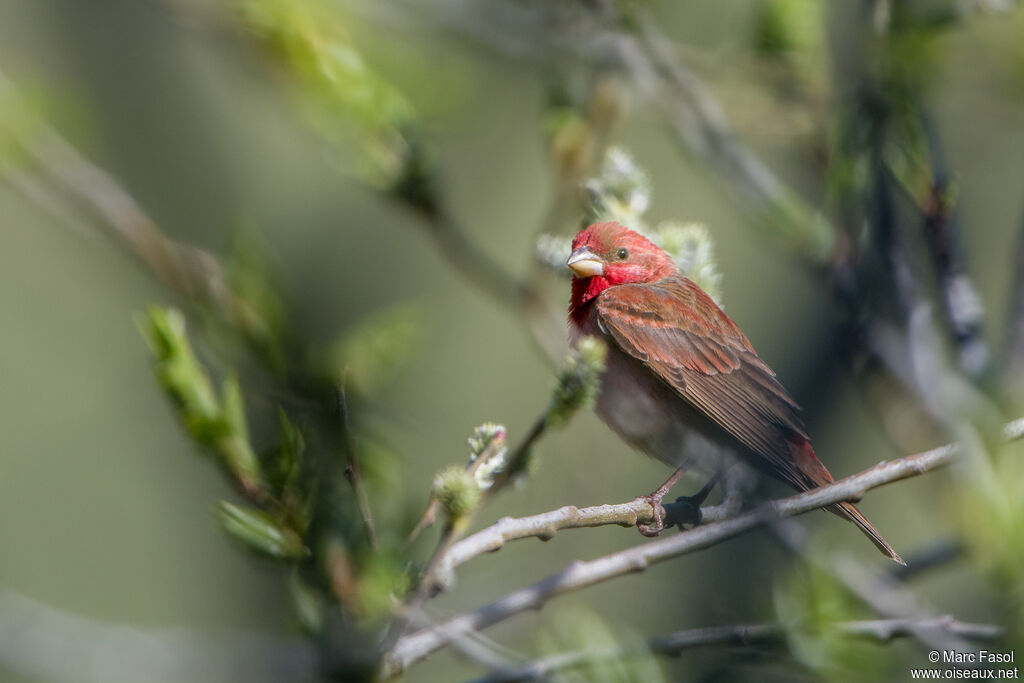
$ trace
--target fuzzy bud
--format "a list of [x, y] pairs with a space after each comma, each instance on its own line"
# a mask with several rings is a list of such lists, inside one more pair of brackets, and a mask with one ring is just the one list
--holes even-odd
[[465, 516], [475, 510], [481, 500], [481, 490], [474, 477], [461, 466], [451, 465], [437, 474], [433, 482], [432, 493], [451, 520], [456, 520]]
[[607, 349], [603, 342], [594, 337], [585, 337], [578, 344], [559, 373], [548, 416], [548, 424], [552, 426], [561, 426], [566, 422], [579, 410], [592, 404], [596, 397], [600, 382], [600, 376], [604, 369]]
[[611, 147], [607, 151], [598, 177], [588, 180], [585, 186], [587, 197], [586, 217], [588, 222], [607, 221], [615, 221], [643, 231], [643, 214], [649, 209], [651, 193], [651, 182], [645, 171], [639, 167], [626, 151], [618, 147]]
[[503, 425], [491, 422], [485, 422], [474, 429], [473, 433], [467, 440], [471, 453], [470, 461], [472, 462], [483, 453], [493, 443], [504, 443], [506, 436], [506, 429]]
[[496, 423], [488, 422], [477, 427], [468, 439], [468, 443], [471, 449], [470, 464], [476, 463], [479, 458], [484, 457], [483, 461], [479, 462], [472, 470], [477, 486], [482, 490], [488, 489], [493, 485], [495, 476], [504, 470], [507, 464], [507, 458], [508, 450], [505, 446], [506, 430], [504, 426]]
[[717, 302], [721, 306], [721, 274], [718, 270], [715, 258], [713, 241], [707, 229], [702, 224], [667, 221], [658, 225], [652, 237], [656, 244], [669, 254], [682, 274], [692, 280], [708, 293]]
[[567, 278], [571, 276], [571, 272], [566, 266], [566, 262], [571, 254], [571, 238], [564, 236], [543, 233], [538, 236], [535, 248], [537, 261], [554, 272]]

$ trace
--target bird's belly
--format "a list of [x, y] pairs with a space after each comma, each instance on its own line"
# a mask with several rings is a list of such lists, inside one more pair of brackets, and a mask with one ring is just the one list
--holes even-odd
[[663, 383], [638, 361], [614, 348], [610, 348], [595, 408], [597, 415], [629, 445], [671, 466], [712, 472], [717, 469], [726, 450], [716, 437], [716, 431], [710, 421], [687, 404], [674, 390]]

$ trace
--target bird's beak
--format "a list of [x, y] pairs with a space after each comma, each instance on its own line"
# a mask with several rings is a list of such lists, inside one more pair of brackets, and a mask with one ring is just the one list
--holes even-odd
[[585, 278], [604, 275], [604, 264], [602, 260], [587, 247], [581, 247], [573, 251], [567, 261], [567, 265], [578, 278]]

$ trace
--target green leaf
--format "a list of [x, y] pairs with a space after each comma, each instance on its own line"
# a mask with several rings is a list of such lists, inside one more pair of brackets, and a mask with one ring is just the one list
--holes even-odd
[[299, 559], [307, 553], [300, 535], [267, 513], [258, 509], [238, 506], [221, 500], [218, 510], [219, 517], [222, 527], [231, 535], [253, 550], [277, 559], [286, 560]]

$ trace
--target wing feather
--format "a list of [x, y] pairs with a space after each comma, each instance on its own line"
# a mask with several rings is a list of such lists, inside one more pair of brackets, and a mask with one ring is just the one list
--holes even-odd
[[771, 462], [775, 473], [798, 489], [807, 488], [809, 482], [794, 460], [790, 444], [796, 436], [807, 439], [799, 407], [777, 380], [772, 370], [757, 355], [747, 338], [706, 293], [685, 277], [672, 277], [649, 284], [617, 285], [606, 290], [595, 300], [598, 325], [624, 352], [644, 363], [682, 398], [721, 427], [747, 448]]

